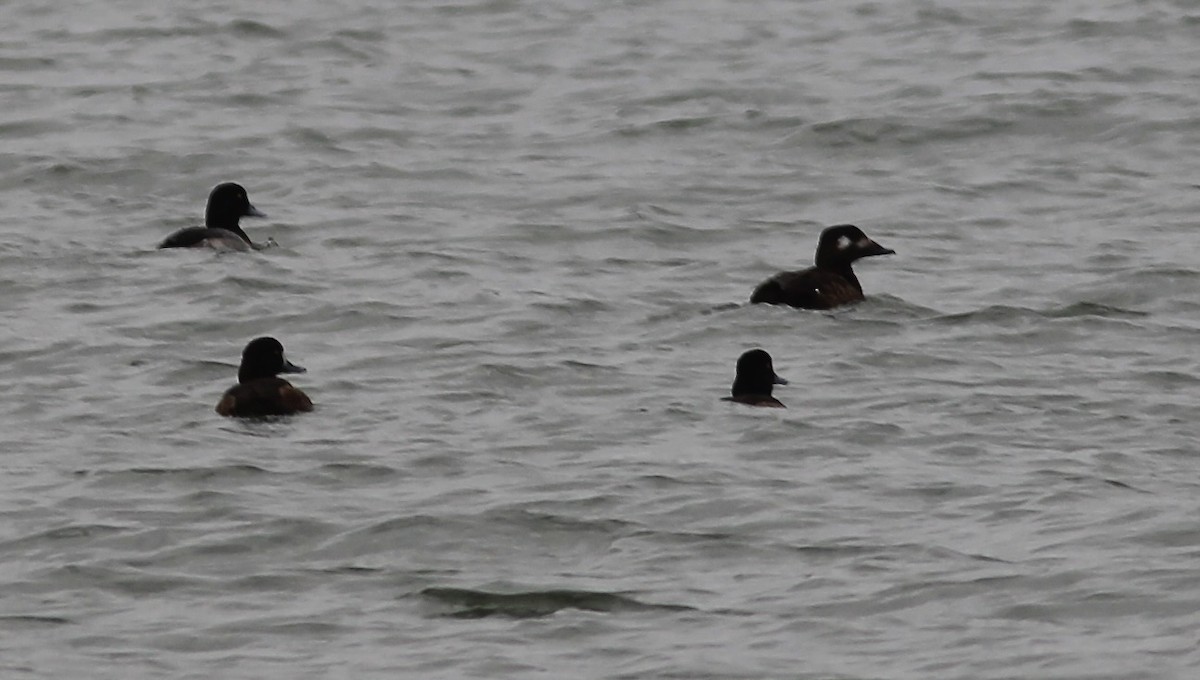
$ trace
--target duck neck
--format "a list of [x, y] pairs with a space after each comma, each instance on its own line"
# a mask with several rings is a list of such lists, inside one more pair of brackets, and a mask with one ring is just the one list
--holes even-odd
[[232, 216], [212, 211], [207, 211], [205, 219], [205, 224], [207, 228], [213, 228], [222, 229], [232, 232], [249, 244], [251, 241], [247, 234], [240, 228], [238, 215]]
[[851, 267], [852, 261], [841, 258], [817, 258], [816, 265], [818, 268], [836, 273], [854, 286], [860, 292], [862, 292], [862, 287]]
[[773, 386], [772, 382], [763, 383], [762, 381], [749, 379], [740, 376], [735, 378], [731, 391], [732, 396], [752, 395], [771, 396]]
[[258, 379], [268, 377], [274, 377], [274, 374], [266, 373], [259, 371], [251, 370], [241, 366], [238, 373], [238, 383], [246, 383]]

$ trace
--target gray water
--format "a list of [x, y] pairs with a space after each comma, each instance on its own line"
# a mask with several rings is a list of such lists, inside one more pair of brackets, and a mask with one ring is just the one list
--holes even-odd
[[[1200, 315], [1195, 229], [1200, 202], [1200, 2], [1175, 2], [492, 1], [172, 3], [0, 3], [0, 354], [5, 396], [0, 402], [0, 678], [812, 678], [817, 679], [1194, 678], [1200, 669], [1200, 462], [1197, 458]], [[821, 227], [849, 221], [899, 254], [859, 264], [867, 302], [828, 314], [745, 304], [752, 287], [774, 272], [808, 265]], [[309, 372], [294, 379], [318, 404], [315, 413], [263, 422], [228, 421], [212, 412], [248, 339], [272, 333]], [[199, 222], [211, 186], [237, 180], [270, 218], [243, 222], [252, 236], [281, 246], [247, 255], [153, 249], [169, 231]], [[738, 354], [757, 345], [773, 353], [786, 411], [724, 403]]]

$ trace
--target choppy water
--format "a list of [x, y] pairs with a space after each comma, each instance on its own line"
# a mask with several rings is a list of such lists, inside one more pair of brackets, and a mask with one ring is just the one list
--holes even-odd
[[[1200, 2], [913, 2], [557, 1], [158, 3], [115, 3], [0, 4], [0, 343], [5, 397], [0, 402], [0, 678], [187, 678], [1193, 678], [1200, 667], [1200, 458], [1196, 458], [1200, 271], [1194, 246], [1200, 197]], [[868, 302], [830, 314], [744, 304], [753, 286], [775, 271], [807, 264], [822, 225], [852, 221], [899, 254], [860, 265]], [[294, 380], [319, 404], [315, 413], [261, 424], [223, 420], [212, 412], [247, 339], [273, 333], [310, 372]], [[239, 180], [270, 219], [244, 223], [254, 238], [282, 244], [259, 254], [154, 251], [168, 231], [198, 222], [210, 187]], [[793, 385], [778, 390], [785, 412], [722, 403], [738, 353], [764, 346]]]

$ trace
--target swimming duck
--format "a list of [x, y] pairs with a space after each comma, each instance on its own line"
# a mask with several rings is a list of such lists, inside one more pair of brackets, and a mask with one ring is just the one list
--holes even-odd
[[194, 247], [208, 247], [220, 250], [246, 251], [252, 249], [261, 249], [273, 244], [271, 240], [264, 244], [254, 244], [238, 224], [241, 217], [254, 217], [265, 218], [266, 214], [260, 211], [249, 202], [246, 190], [236, 183], [224, 183], [216, 186], [210, 193], [207, 204], [204, 227], [188, 227], [173, 233], [160, 243], [159, 248]]
[[730, 396], [722, 399], [754, 406], [785, 408], [784, 404], [772, 396], [773, 384], [787, 385], [788, 381], [779, 376], [774, 372], [772, 358], [767, 352], [761, 349], [752, 349], [742, 354], [737, 361], [735, 378]]
[[313, 410], [313, 404], [307, 395], [284, 379], [277, 377], [281, 373], [305, 373], [306, 369], [286, 360], [282, 344], [273, 337], [259, 337], [247, 344], [243, 352], [238, 374], [239, 383], [225, 392], [215, 409], [221, 416], [242, 417], [258, 417], [276, 415], [289, 415]]
[[896, 252], [881, 246], [853, 225], [839, 225], [826, 228], [820, 235], [815, 258], [815, 266], [804, 270], [778, 273], [757, 286], [751, 296], [750, 303], [784, 304], [803, 309], [829, 309], [864, 299], [863, 290], [851, 267], [852, 263], [860, 258], [890, 254]]

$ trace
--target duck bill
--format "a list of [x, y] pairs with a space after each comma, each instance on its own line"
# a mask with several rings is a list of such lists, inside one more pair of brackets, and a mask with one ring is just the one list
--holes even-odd
[[251, 204], [248, 204], [243, 216], [246, 217], [267, 218], [267, 214], [259, 210]]
[[882, 246], [870, 239], [860, 252], [862, 257], [896, 254], [894, 250]]
[[788, 385], [789, 381], [782, 377], [777, 374], [773, 375], [773, 383], [777, 385]]
[[308, 370], [306, 368], [295, 364], [284, 358], [282, 369], [278, 372], [283, 373], [304, 373]]

